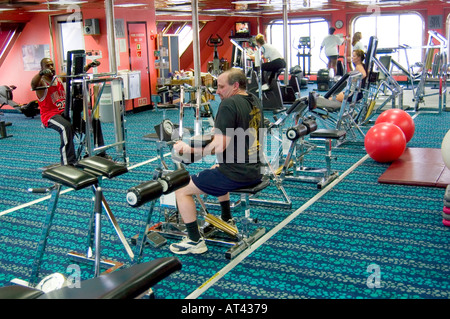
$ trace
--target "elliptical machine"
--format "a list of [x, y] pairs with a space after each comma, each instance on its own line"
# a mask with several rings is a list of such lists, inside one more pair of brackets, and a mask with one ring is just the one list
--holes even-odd
[[209, 70], [212, 75], [216, 77], [222, 72], [221, 67], [221, 62], [219, 58], [218, 51], [218, 47], [223, 45], [224, 43], [221, 37], [217, 34], [216, 33], [217, 38], [213, 38], [213, 37], [212, 33], [206, 42], [209, 47], [214, 47], [214, 56], [212, 64], [212, 68]]

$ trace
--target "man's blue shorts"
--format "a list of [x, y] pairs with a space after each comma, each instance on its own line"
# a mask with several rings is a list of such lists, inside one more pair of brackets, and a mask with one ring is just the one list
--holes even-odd
[[230, 179], [220, 172], [217, 167], [212, 169], [208, 169], [191, 176], [193, 182], [199, 189], [205, 193], [216, 197], [225, 195], [229, 192], [242, 187], [256, 184], [260, 182], [260, 180], [257, 180], [249, 182], [237, 182]]

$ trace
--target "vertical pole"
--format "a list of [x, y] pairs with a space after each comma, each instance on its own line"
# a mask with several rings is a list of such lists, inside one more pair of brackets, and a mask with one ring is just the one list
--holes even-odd
[[57, 206], [58, 201], [61, 189], [61, 185], [56, 183], [56, 188], [52, 192], [51, 198], [48, 204], [46, 219], [44, 224], [45, 228], [42, 230], [37, 252], [35, 258], [33, 262], [32, 273], [30, 279], [30, 283], [33, 288], [38, 284], [38, 278], [40, 270], [42, 260], [45, 250], [48, 238]]
[[201, 83], [201, 73], [200, 68], [201, 70], [200, 61], [200, 57], [199, 34], [198, 11], [198, 0], [192, 0], [192, 18], [193, 40], [193, 46], [194, 68], [195, 86], [196, 88], [200, 87]]
[[288, 72], [290, 63], [289, 54], [289, 50], [288, 33], [288, 23], [287, 4], [287, 0], [283, 0], [283, 34], [284, 54], [284, 58], [286, 62], [286, 66], [284, 74], [284, 84], [287, 85], [288, 83]]
[[199, 34], [198, 11], [198, 0], [192, 0], [192, 17], [193, 39], [193, 45], [194, 67], [194, 76], [196, 93], [197, 97], [196, 105], [196, 109], [195, 111], [196, 115], [194, 127], [194, 135], [200, 135], [200, 121], [199, 116], [201, 104], [201, 74], [200, 55]]
[[116, 54], [115, 39], [114, 16], [114, 0], [105, 0], [105, 13], [107, 25], [107, 36], [108, 52], [109, 60], [110, 72], [117, 73], [117, 67]]
[[100, 266], [101, 260], [100, 262], [101, 254], [101, 223], [102, 201], [102, 197], [103, 195], [102, 190], [100, 186], [98, 186], [96, 191], [95, 198], [95, 272], [94, 276], [97, 277], [100, 275]]

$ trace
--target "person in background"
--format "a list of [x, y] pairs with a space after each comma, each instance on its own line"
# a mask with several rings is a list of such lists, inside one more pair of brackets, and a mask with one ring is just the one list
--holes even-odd
[[[286, 63], [283, 57], [276, 47], [270, 44], [266, 43], [263, 34], [259, 34], [255, 36], [255, 41], [261, 54], [261, 58], [265, 61], [260, 64], [263, 74], [262, 85], [262, 90], [270, 90], [270, 84], [274, 78], [278, 70], [286, 67]], [[255, 63], [258, 67], [258, 60], [255, 56]], [[264, 72], [268, 73], [267, 79], [265, 79]]]
[[362, 50], [364, 53], [365, 51], [366, 50], [364, 45], [361, 40], [362, 40], [362, 33], [360, 32], [355, 32], [352, 38], [352, 51], [358, 50]]
[[344, 42], [344, 38], [338, 36], [334, 34], [336, 28], [330, 27], [329, 29], [329, 33], [323, 40], [320, 47], [320, 52], [324, 47], [325, 51], [325, 55], [328, 57], [328, 62], [327, 66], [329, 70], [334, 70], [333, 76], [337, 74], [337, 60], [339, 56], [339, 51], [338, 46]]
[[[367, 75], [365, 69], [364, 61], [365, 59], [365, 54], [363, 50], [359, 49], [355, 50], [353, 50], [352, 55], [352, 61], [354, 68], [354, 70], [360, 72], [362, 75], [361, 83], [361, 87], [364, 87], [364, 83]], [[336, 97], [336, 101], [342, 102], [344, 99], [344, 92], [340, 92]], [[359, 92], [357, 99], [358, 101], [362, 96], [362, 92]]]

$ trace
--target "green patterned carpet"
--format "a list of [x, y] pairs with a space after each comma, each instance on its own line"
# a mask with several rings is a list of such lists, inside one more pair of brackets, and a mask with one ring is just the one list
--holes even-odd
[[[318, 190], [313, 183], [285, 182], [284, 186], [293, 204], [292, 209], [272, 208], [257, 206], [252, 207], [252, 214], [268, 232], [250, 253], [245, 253], [231, 262], [225, 258], [226, 247], [219, 245], [209, 245], [209, 253], [199, 256], [178, 256], [183, 265], [182, 269], [154, 287], [156, 297], [164, 299], [182, 299], [192, 294], [198, 298], [236, 299], [255, 298], [286, 299], [312, 298], [361, 299], [439, 298], [448, 299], [450, 295], [450, 228], [442, 225], [443, 188], [420, 187], [380, 184], [376, 181], [389, 165], [377, 163], [367, 157], [362, 145], [343, 145], [333, 151], [337, 158], [332, 167], [342, 174], [352, 168], [340, 181], [330, 189]], [[40, 167], [58, 162], [58, 138], [55, 132], [41, 128], [39, 117], [32, 119], [16, 113], [5, 113], [4, 118], [14, 124], [7, 131], [14, 136], [0, 141], [0, 286], [8, 286], [13, 278], [28, 280], [48, 202], [44, 195], [27, 193], [28, 187], [51, 186], [41, 176]], [[151, 178], [157, 165], [155, 145], [143, 140], [143, 136], [154, 131], [153, 126], [161, 121], [163, 112], [153, 110], [126, 116], [127, 154], [132, 168], [129, 173], [105, 182], [103, 188], [106, 197], [126, 237], [130, 238], [138, 232], [147, 214], [149, 205], [135, 209], [128, 206], [125, 197], [127, 189]], [[86, 248], [88, 218], [92, 207], [92, 190], [68, 191], [60, 199], [43, 262], [41, 276], [56, 272], [66, 273], [67, 266], [73, 263], [66, 254], [73, 250], [81, 252]], [[450, 113], [444, 112], [440, 114], [421, 113], [415, 118], [416, 132], [408, 147], [440, 148], [442, 140], [450, 126]], [[125, 262], [125, 268], [132, 264], [108, 221], [103, 219], [102, 254], [109, 259]], [[168, 245], [158, 248], [146, 247], [143, 261], [165, 256], [173, 256]], [[323, 150], [315, 150], [305, 158], [307, 166], [324, 167]], [[264, 197], [274, 199], [281, 196], [274, 186], [264, 192]], [[93, 267], [82, 265], [82, 279], [91, 278]], [[374, 273], [373, 267], [379, 271], [379, 285], [370, 289]], [[187, 167], [191, 173], [203, 168], [207, 164], [199, 163]], [[106, 138], [112, 137], [111, 123], [103, 125]], [[167, 111], [166, 117], [178, 122], [178, 112]], [[192, 113], [186, 112], [186, 126], [192, 125]], [[158, 212], [152, 215], [155, 223], [163, 218]], [[277, 228], [290, 215], [292, 220]], [[168, 238], [168, 244], [177, 239]], [[136, 165], [147, 161], [146, 165]]]

